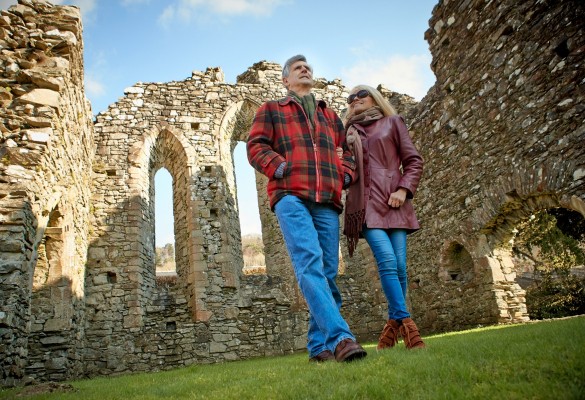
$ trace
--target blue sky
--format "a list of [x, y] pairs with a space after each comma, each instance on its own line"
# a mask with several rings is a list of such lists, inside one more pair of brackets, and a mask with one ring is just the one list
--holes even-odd
[[[106, 109], [124, 95], [124, 89], [138, 82], [158, 82], [181, 81], [189, 78], [194, 70], [203, 71], [208, 67], [222, 67], [227, 83], [235, 83], [236, 77], [256, 62], [264, 60], [281, 64], [292, 55], [300, 53], [306, 55], [315, 75], [330, 80], [339, 78], [349, 87], [361, 83], [376, 86], [381, 83], [391, 90], [410, 95], [419, 101], [436, 81], [430, 67], [431, 57], [424, 35], [436, 0], [365, 0], [359, 1], [337, 0], [60, 0], [52, 3], [78, 5], [82, 13], [84, 32], [85, 90], [95, 115]], [[241, 213], [242, 234], [260, 233], [260, 224], [256, 204], [253, 172], [246, 161], [242, 145], [236, 148], [235, 156], [239, 202], [247, 205]], [[168, 216], [172, 211], [169, 201], [170, 179], [160, 172], [157, 177], [156, 221], [173, 221]], [[157, 246], [172, 241], [172, 225], [156, 223]], [[0, 0], [0, 9], [6, 9], [17, 0]]]

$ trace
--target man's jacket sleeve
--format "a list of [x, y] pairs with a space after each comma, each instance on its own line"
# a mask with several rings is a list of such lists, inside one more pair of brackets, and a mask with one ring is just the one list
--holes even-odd
[[287, 160], [273, 150], [273, 145], [276, 139], [274, 127], [272, 119], [272, 115], [267, 102], [258, 109], [255, 116], [249, 136], [246, 148], [249, 162], [256, 170], [265, 175], [270, 179], [273, 179], [276, 170], [282, 162]]
[[357, 178], [356, 166], [354, 158], [347, 144], [346, 139], [346, 133], [341, 121], [338, 116], [336, 119], [336, 127], [339, 133], [340, 132], [339, 136], [340, 140], [340, 146], [343, 150], [342, 160], [343, 172], [348, 174], [351, 178], [351, 182], [356, 182]]

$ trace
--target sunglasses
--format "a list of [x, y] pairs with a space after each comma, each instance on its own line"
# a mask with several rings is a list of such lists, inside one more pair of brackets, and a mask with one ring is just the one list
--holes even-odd
[[350, 104], [356, 99], [356, 97], [361, 99], [365, 98], [371, 94], [366, 90], [364, 89], [361, 90], [360, 89], [357, 93], [349, 95], [347, 99], [347, 103]]

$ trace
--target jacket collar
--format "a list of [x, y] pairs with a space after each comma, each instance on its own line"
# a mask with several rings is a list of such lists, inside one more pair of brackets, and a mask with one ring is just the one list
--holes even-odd
[[[287, 105], [292, 102], [299, 103], [291, 96], [287, 96], [285, 97], [278, 100], [278, 101], [281, 106]], [[317, 107], [319, 107], [323, 109], [327, 108], [327, 105], [325, 101], [321, 100], [316, 100], [317, 102]]]

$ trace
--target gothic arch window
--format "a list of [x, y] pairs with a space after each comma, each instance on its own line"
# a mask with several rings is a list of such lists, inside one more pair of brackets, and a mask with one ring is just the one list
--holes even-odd
[[[172, 217], [174, 228], [174, 254], [176, 274], [170, 277], [170, 281], [159, 282], [166, 287], [171, 286], [185, 294], [192, 317], [196, 320], [206, 313], [205, 294], [200, 288], [207, 286], [207, 278], [205, 273], [207, 266], [200, 244], [201, 234], [198, 219], [198, 199], [191, 193], [191, 186], [201, 170], [198, 165], [195, 150], [182, 132], [168, 127], [154, 128], [143, 136], [142, 140], [134, 145], [130, 152], [132, 166], [130, 207], [132, 212], [132, 220], [137, 223], [130, 228], [137, 236], [137, 257], [136, 262], [140, 262], [140, 279], [135, 281], [134, 289], [137, 297], [141, 299], [140, 308], [149, 303], [159, 290], [159, 283], [156, 276], [155, 197], [155, 175], [162, 169], [166, 169], [172, 178]], [[139, 327], [140, 320], [136, 319], [135, 325]]]
[[155, 174], [155, 248], [155, 264], [157, 279], [161, 279], [170, 278], [176, 275], [175, 248], [174, 225], [173, 188], [173, 180], [171, 175], [167, 169], [163, 167], [158, 170]]
[[241, 141], [236, 144], [233, 155], [234, 167], [236, 177], [237, 197], [242, 242], [243, 262], [244, 260], [243, 270], [244, 274], [249, 275], [266, 273], [266, 268], [258, 202], [256, 187], [255, 171], [249, 164], [247, 160], [246, 149], [246, 143]]
[[262, 231], [262, 227], [265, 222], [261, 221], [260, 209], [267, 205], [263, 201], [266, 183], [262, 179], [248, 163], [246, 151], [246, 143], [255, 113], [258, 105], [250, 101], [246, 100], [235, 103], [225, 111], [220, 128], [220, 158], [226, 172], [226, 177], [230, 191], [236, 200], [236, 209], [239, 222], [240, 239], [242, 251], [240, 255], [234, 255], [242, 258], [242, 274], [266, 274], [266, 264]]
[[[153, 254], [152, 265], [152, 274], [157, 275], [157, 247], [164, 248], [171, 240], [173, 247], [170, 263], [175, 266], [168, 271], [170, 280], [175, 281], [177, 275], [184, 278], [188, 275], [189, 263], [188, 251], [189, 247], [189, 229], [186, 217], [189, 211], [188, 200], [191, 199], [188, 180], [189, 174], [189, 168], [188, 159], [183, 145], [170, 130], [162, 130], [156, 140], [150, 156], [149, 173], [150, 188], [148, 201], [149, 207], [150, 224], [148, 237], [149, 253]], [[155, 177], [163, 176], [165, 181], [160, 187], [162, 194], [167, 198], [163, 205], [165, 212], [158, 217], [163, 220], [157, 220], [156, 209], [157, 186]], [[157, 243], [155, 234], [157, 224], [166, 226], [167, 238], [162, 240], [166, 243]]]

